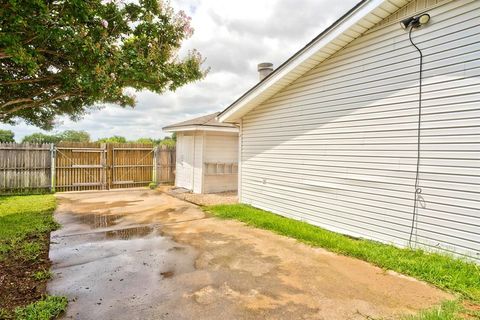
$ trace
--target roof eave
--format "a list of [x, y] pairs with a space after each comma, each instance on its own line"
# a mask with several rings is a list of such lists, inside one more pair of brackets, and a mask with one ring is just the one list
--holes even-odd
[[203, 125], [188, 125], [186, 126], [170, 127], [166, 127], [162, 128], [163, 131], [171, 133], [176, 132], [201, 131], [218, 132], [226, 132], [237, 133], [239, 132], [239, 128], [235, 127], [213, 126]]
[[[281, 88], [279, 90], [298, 78], [301, 74], [295, 78], [294, 72], [299, 71], [303, 66], [320, 63], [326, 59], [324, 56], [320, 62], [314, 57], [321, 53], [322, 49], [353, 27], [355, 27], [363, 18], [383, 4], [387, 0], [364, 0], [358, 4], [298, 52], [279, 67], [266, 78], [248, 91], [218, 115], [217, 118], [219, 122], [235, 122], [269, 97], [262, 100], [262, 95], [266, 95], [266, 89], [272, 89], [275, 95], [274, 87]], [[303, 74], [309, 70], [305, 70]]]

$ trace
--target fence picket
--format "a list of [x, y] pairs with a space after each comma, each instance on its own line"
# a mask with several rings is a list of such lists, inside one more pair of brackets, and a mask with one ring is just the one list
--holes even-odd
[[51, 144], [36, 144], [0, 143], [0, 193], [94, 190], [144, 186], [153, 181], [159, 183], [174, 183], [175, 149], [164, 146], [156, 147], [140, 144], [61, 143], [55, 146]]

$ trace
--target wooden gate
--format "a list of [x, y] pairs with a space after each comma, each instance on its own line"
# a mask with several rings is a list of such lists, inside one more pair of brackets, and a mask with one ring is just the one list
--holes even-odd
[[127, 188], [145, 186], [155, 180], [156, 175], [154, 170], [156, 162], [155, 158], [156, 148], [150, 145], [136, 144], [74, 143], [61, 143], [56, 148], [56, 159], [55, 163], [56, 179], [55, 185], [57, 191], [103, 190], [118, 188]]
[[9, 143], [0, 145], [0, 194], [16, 192], [80, 191], [85, 190], [104, 190], [116, 188], [125, 188], [147, 186], [150, 182], [163, 183], [172, 183], [175, 179], [175, 148], [138, 144], [75, 143], [61, 143], [56, 146], [52, 144], [24, 144]]
[[110, 144], [108, 147], [108, 155], [107, 155], [109, 167], [109, 188], [127, 188], [143, 186], [147, 185], [154, 180], [154, 163], [155, 151], [156, 149], [149, 145], [135, 144]]
[[61, 143], [56, 146], [55, 163], [55, 187], [56, 191], [100, 190], [108, 189], [107, 176], [108, 167], [107, 166], [107, 151], [106, 144], [94, 143]]

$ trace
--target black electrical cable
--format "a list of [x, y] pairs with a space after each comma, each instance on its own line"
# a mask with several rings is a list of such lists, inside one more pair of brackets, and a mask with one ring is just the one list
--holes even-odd
[[418, 116], [417, 139], [417, 160], [416, 165], [415, 184], [414, 201], [413, 208], [412, 221], [410, 233], [409, 238], [409, 243], [411, 246], [411, 243], [417, 218], [418, 204], [418, 198], [422, 191], [421, 187], [419, 185], [420, 154], [421, 148], [421, 128], [422, 106], [422, 83], [423, 61], [423, 56], [422, 52], [413, 41], [411, 36], [414, 25], [412, 25], [409, 31], [409, 39], [411, 44], [416, 48], [420, 55], [419, 60], [419, 89], [418, 112]]

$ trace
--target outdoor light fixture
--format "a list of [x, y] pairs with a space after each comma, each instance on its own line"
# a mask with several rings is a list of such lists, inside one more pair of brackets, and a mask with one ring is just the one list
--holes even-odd
[[423, 208], [424, 202], [421, 197], [422, 189], [419, 180], [421, 151], [421, 134], [422, 112], [422, 84], [423, 62], [423, 54], [420, 48], [416, 45], [412, 39], [412, 31], [426, 24], [430, 21], [430, 14], [424, 13], [419, 15], [407, 18], [400, 22], [401, 27], [405, 30], [409, 27], [408, 36], [409, 40], [412, 46], [415, 47], [419, 54], [419, 83], [418, 104], [417, 149], [416, 169], [414, 191], [414, 199], [412, 219], [408, 244], [411, 245], [414, 232], [417, 221], [418, 211], [418, 204], [422, 205]]
[[417, 28], [428, 23], [430, 20], [430, 15], [425, 13], [420, 15], [412, 17], [407, 18], [401, 21], [400, 24], [401, 25], [403, 29], [407, 29], [410, 25], [413, 28]]

